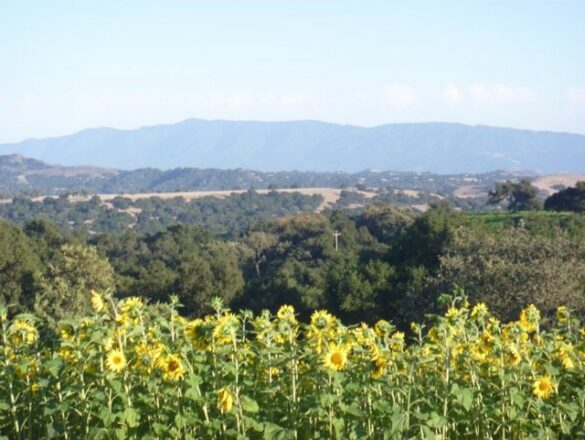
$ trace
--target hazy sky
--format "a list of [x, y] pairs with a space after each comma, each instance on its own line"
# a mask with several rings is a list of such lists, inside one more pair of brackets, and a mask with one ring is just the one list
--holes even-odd
[[585, 0], [432, 0], [374, 1], [310, 0], [108, 1], [0, 0], [0, 142], [66, 134], [89, 127], [104, 126], [127, 128], [180, 121], [188, 118], [270, 120], [314, 119], [369, 126], [392, 122], [445, 121], [585, 133]]

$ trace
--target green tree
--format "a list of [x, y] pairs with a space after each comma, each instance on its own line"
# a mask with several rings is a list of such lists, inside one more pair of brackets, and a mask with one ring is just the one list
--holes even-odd
[[21, 229], [4, 221], [0, 220], [0, 304], [15, 306], [13, 312], [22, 312], [29, 308], [35, 292], [35, 286], [40, 274], [42, 265], [26, 236]]
[[502, 229], [496, 233], [484, 233], [468, 228], [460, 228], [455, 231], [453, 243], [446, 254], [442, 256], [438, 280], [437, 291], [445, 291], [456, 285], [461, 286], [473, 301], [485, 301], [503, 320], [516, 319], [520, 309], [531, 303], [550, 315], [558, 306], [563, 305], [576, 310], [582, 315], [585, 313], [585, 243], [579, 240], [572, 240], [560, 230], [554, 237], [534, 235], [514, 229]]
[[77, 244], [63, 244], [48, 268], [39, 283], [39, 291], [34, 300], [34, 309], [37, 314], [52, 323], [64, 318], [85, 314], [89, 312], [91, 304], [90, 299], [92, 290], [104, 290], [114, 288], [114, 272], [106, 259], [99, 255], [95, 248]]
[[170, 296], [176, 294], [184, 306], [183, 313], [201, 315], [213, 296], [221, 296], [227, 305], [243, 290], [244, 280], [234, 245], [216, 239], [202, 228], [194, 226], [176, 225], [163, 232], [152, 235], [141, 236], [131, 233], [116, 238], [105, 236], [96, 238], [95, 242], [103, 253], [109, 258], [116, 272], [116, 282], [119, 295], [124, 296], [134, 295], [147, 297], [154, 301], [168, 301]]
[[552, 195], [545, 200], [544, 207], [545, 210], [554, 211], [571, 211], [581, 213], [585, 213], [585, 181], [579, 181], [575, 187], [570, 187], [560, 191]]
[[357, 224], [367, 227], [368, 231], [379, 241], [388, 243], [395, 241], [402, 231], [414, 221], [414, 215], [411, 210], [388, 204], [377, 204], [367, 207], [365, 210], [356, 220]]
[[510, 181], [502, 182], [497, 182], [493, 190], [488, 193], [488, 203], [493, 204], [506, 203], [508, 211], [526, 211], [542, 209], [542, 201], [538, 197], [538, 189], [532, 185], [528, 179], [523, 179], [518, 183]]

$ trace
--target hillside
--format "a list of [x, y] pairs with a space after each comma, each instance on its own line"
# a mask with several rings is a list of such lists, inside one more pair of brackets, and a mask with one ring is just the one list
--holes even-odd
[[45, 139], [32, 139], [17, 143], [0, 145], [0, 154], [17, 154], [67, 165], [93, 164], [98, 166], [127, 169], [155, 167], [165, 169], [180, 167], [215, 168], [243, 168], [267, 171], [292, 170], [337, 171], [356, 172], [363, 169], [376, 168], [404, 171], [427, 171], [446, 174], [487, 172], [496, 169], [517, 170], [532, 170], [539, 173], [571, 172], [580, 173], [585, 172], [585, 135], [535, 131], [445, 123], [390, 124], [369, 128], [312, 121], [273, 122], [228, 121], [219, 120], [213, 121], [191, 119], [176, 124], [145, 127], [134, 130], [121, 130], [109, 128], [88, 129], [68, 136]]
[[64, 192], [78, 192], [120, 194], [136, 193], [237, 190], [283, 188], [311, 188], [315, 187], [334, 188], [360, 187], [389, 188], [400, 190], [418, 190], [446, 195], [452, 194], [462, 187], [471, 186], [477, 195], [485, 194], [495, 181], [519, 177], [520, 175], [501, 171], [479, 174], [465, 174], [443, 175], [427, 173], [366, 170], [356, 173], [330, 172], [303, 172], [295, 171], [265, 172], [242, 169], [223, 170], [219, 169], [179, 168], [164, 171], [152, 168], [127, 171], [94, 167], [53, 165], [34, 159], [29, 159], [19, 155], [0, 156], [0, 192], [6, 197], [16, 194], [41, 195], [60, 194]]

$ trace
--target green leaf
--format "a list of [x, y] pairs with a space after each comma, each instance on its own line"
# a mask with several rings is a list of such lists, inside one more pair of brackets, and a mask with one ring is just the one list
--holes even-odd
[[246, 412], [252, 413], [256, 413], [259, 411], [259, 407], [258, 403], [254, 400], [246, 396], [242, 396], [241, 401], [242, 409]]
[[346, 413], [355, 417], [360, 418], [363, 416], [363, 412], [359, 406], [356, 402], [353, 402], [344, 409]]
[[345, 422], [343, 418], [337, 417], [332, 419], [332, 423], [336, 434], [336, 438], [343, 438], [343, 430], [345, 426]]
[[579, 414], [579, 406], [574, 402], [570, 402], [572, 403], [561, 403], [560, 406], [562, 410], [573, 423], [575, 421]]
[[55, 358], [50, 360], [49, 360], [44, 363], [44, 367], [54, 378], [58, 378], [63, 367], [63, 360], [60, 358]]
[[404, 431], [406, 423], [406, 418], [403, 412], [397, 412], [392, 415], [391, 419], [392, 433], [395, 434], [401, 433]]
[[285, 433], [285, 429], [280, 426], [273, 423], [266, 423], [264, 430], [264, 437], [263, 435], [264, 440], [276, 440], [284, 438]]
[[139, 416], [136, 411], [132, 408], [130, 407], [131, 408], [126, 408], [125, 412], [124, 410], [123, 418], [128, 427], [133, 428], [138, 426], [139, 424]]
[[115, 422], [115, 418], [114, 414], [112, 414], [110, 410], [106, 408], [105, 408], [100, 411], [99, 416], [100, 420], [101, 420], [105, 427], [109, 427]]
[[433, 431], [428, 427], [427, 426], [423, 426], [421, 427], [422, 431], [422, 438], [425, 440], [435, 440], [437, 437]]
[[376, 411], [379, 411], [383, 413], [391, 413], [392, 411], [392, 407], [389, 402], [382, 400], [378, 400], [374, 402], [373, 407]]
[[180, 414], [178, 412], [175, 416], [175, 426], [181, 429], [185, 427], [186, 426], [186, 422], [184, 417]]
[[445, 418], [441, 416], [437, 413], [433, 411], [430, 415], [426, 422], [426, 425], [430, 427], [430, 428], [439, 429], [445, 426], [447, 422]]
[[186, 398], [196, 402], [201, 401], [203, 400], [200, 394], [198, 389], [194, 387], [192, 387], [187, 390], [184, 396]]
[[472, 389], [466, 388], [461, 388], [455, 383], [452, 388], [452, 393], [455, 397], [456, 401], [467, 411], [469, 411], [473, 405], [473, 398], [474, 398]]

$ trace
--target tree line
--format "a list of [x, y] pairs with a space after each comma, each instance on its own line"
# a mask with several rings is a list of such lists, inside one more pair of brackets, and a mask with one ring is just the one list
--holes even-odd
[[233, 309], [276, 310], [281, 304], [293, 304], [304, 320], [315, 310], [327, 308], [348, 323], [372, 322], [383, 317], [406, 329], [411, 321], [424, 321], [425, 315], [435, 311], [438, 296], [454, 289], [464, 289], [472, 301], [485, 301], [502, 320], [512, 319], [527, 303], [533, 303], [550, 316], [561, 303], [585, 314], [585, 219], [581, 214], [508, 213], [474, 214], [454, 211], [443, 203], [421, 215], [391, 205], [377, 204], [353, 215], [338, 211], [303, 213], [254, 221], [232, 237], [220, 237], [200, 225], [174, 225], [152, 233], [125, 232], [121, 234], [106, 233], [89, 236], [62, 233], [56, 225], [45, 219], [32, 220], [21, 226], [0, 220], [0, 302], [12, 305], [12, 313], [34, 311], [49, 322], [88, 311], [91, 290], [112, 290], [118, 297], [141, 296], [155, 303], [178, 295], [184, 315], [197, 316], [207, 312], [212, 297], [219, 296]]

